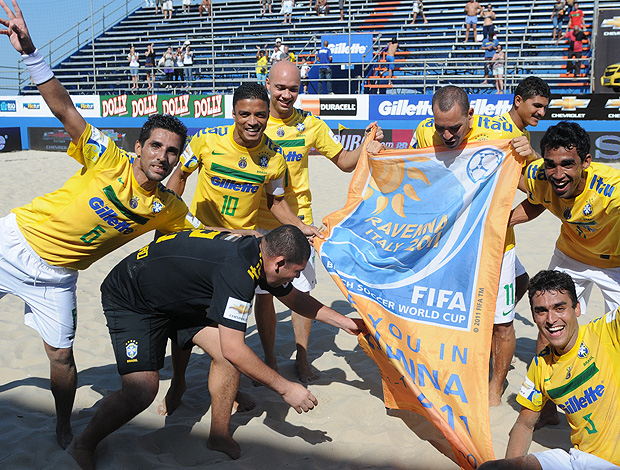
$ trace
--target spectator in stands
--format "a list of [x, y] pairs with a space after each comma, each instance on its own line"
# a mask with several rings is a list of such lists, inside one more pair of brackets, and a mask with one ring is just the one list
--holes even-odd
[[186, 88], [189, 88], [191, 83], [193, 80], [193, 58], [194, 54], [189, 44], [187, 44], [183, 56], [183, 67], [186, 83]]
[[270, 61], [271, 65], [272, 65], [284, 59], [284, 53], [280, 48], [278, 45], [276, 45], [270, 57]]
[[329, 5], [327, 4], [327, 0], [317, 0], [316, 2], [315, 9], [317, 16], [324, 16], [329, 15]]
[[301, 81], [300, 83], [303, 88], [303, 93], [306, 94], [308, 93], [308, 84], [309, 72], [311, 68], [311, 64], [309, 63], [305, 57], [303, 58], [302, 59], [302, 63], [300, 69], [300, 73]]
[[178, 82], [182, 82], [184, 73], [183, 71], [184, 63], [184, 53], [182, 47], [178, 47], [174, 55], [175, 61], [174, 76], [174, 80]]
[[287, 24], [287, 15], [288, 17], [288, 23], [292, 25], [292, 10], [294, 6], [294, 0], [282, 0], [282, 4], [281, 11], [284, 17], [282, 24]]
[[257, 58], [256, 65], [256, 75], [258, 83], [264, 86], [266, 85], [267, 71], [268, 73], [267, 67], [269, 62], [266, 55], [266, 51], [267, 45], [265, 45], [265, 49], [263, 49], [258, 45], [256, 46], [257, 50], [256, 57]]
[[504, 92], [504, 74], [506, 57], [501, 44], [498, 44], [495, 52], [492, 59], [493, 67], [493, 75], [495, 79], [496, 89], [496, 93], [500, 94]]
[[172, 88], [172, 84], [174, 71], [174, 54], [170, 45], [166, 51], [161, 58], [159, 62], [159, 66], [163, 66], [164, 73], [165, 79], [165, 88], [168, 89]]
[[283, 60], [287, 60], [295, 64], [296, 58], [294, 53], [289, 51], [289, 47], [287, 46], [283, 46]]
[[155, 57], [154, 44], [150, 43], [147, 47], [145, 54], [145, 61], [146, 75], [147, 89], [152, 92], [154, 89], [154, 78], [155, 74], [154, 73]]
[[172, 19], [172, 15], [173, 9], [172, 0], [164, 0], [162, 8], [164, 21], [167, 19]]
[[498, 47], [499, 43], [498, 39], [494, 36], [489, 38], [487, 37], [484, 38], [481, 45], [481, 49], [484, 50], [484, 80], [481, 84], [487, 84], [493, 67], [493, 58], [495, 51]]
[[340, 21], [344, 21], [344, 8], [345, 0], [339, 0], [340, 19]]
[[132, 45], [128, 54], [129, 67], [132, 83], [131, 90], [138, 89], [139, 85], [138, 84], [138, 73], [139, 65], [138, 58], [139, 60], [139, 55], [135, 50], [134, 46]]
[[155, 13], [158, 14], [160, 10], [161, 10], [163, 14], [163, 5], [162, 7], [163, 0], [155, 0]]
[[320, 65], [319, 71], [318, 93], [322, 94], [322, 84], [324, 79], [327, 86], [327, 90], [328, 94], [333, 94], [331, 81], [332, 75], [331, 62], [332, 64], [332, 58], [330, 49], [328, 48], [329, 42], [326, 40], [323, 41], [323, 47], [319, 50], [317, 54]]
[[212, 11], [211, 0], [202, 0], [200, 5], [199, 8], [199, 15], [202, 19], [203, 13], [203, 12], [207, 12], [207, 16], [211, 16], [212, 15]]
[[419, 14], [421, 14], [425, 24], [428, 23], [428, 22], [424, 13], [424, 7], [422, 1], [423, 0], [414, 0], [413, 5], [413, 18], [410, 24], [413, 25], [415, 22], [418, 15]]
[[[570, 76], [580, 76], [585, 77], [586, 73], [581, 73], [581, 59], [583, 51], [583, 41], [589, 42], [588, 41], [584, 33], [578, 25], [575, 25], [572, 30], [565, 34], [566, 41], [569, 45], [569, 49], [567, 65], [567, 74]], [[571, 60], [574, 58], [579, 60]]]
[[182, 3], [183, 12], [186, 13], [190, 13], [191, 0], [183, 0]]
[[583, 20], [584, 18], [584, 13], [579, 7], [577, 1], [573, 5], [572, 10], [568, 14], [569, 19], [569, 23], [566, 31], [567, 33], [574, 29], [575, 26], [579, 26], [580, 29], [585, 29], [585, 25]]
[[561, 35], [562, 26], [562, 22], [564, 18], [566, 7], [564, 0], [557, 0], [553, 7], [553, 11], [551, 17], [553, 24], [553, 35], [552, 40], [556, 40], [556, 36], [559, 39]]
[[270, 15], [272, 12], [272, 0], [261, 0], [262, 9], [261, 14], [262, 17], [266, 12], [267, 8]]
[[487, 9], [482, 11], [480, 15], [483, 20], [483, 38], [494, 38], [494, 21], [496, 17], [495, 13], [492, 9], [492, 5], [488, 3]]
[[465, 38], [464, 42], [468, 42], [469, 36], [470, 26], [473, 25], [473, 42], [476, 42], [477, 30], [477, 26], [478, 16], [482, 10], [480, 4], [475, 0], [469, 0], [464, 9], [466, 16], [466, 29]]
[[398, 50], [399, 44], [397, 38], [392, 38], [384, 50], [386, 51], [385, 59], [387, 64], [387, 73], [389, 78], [389, 82], [391, 85], [391, 79], [393, 75], [395, 64], [395, 55]]

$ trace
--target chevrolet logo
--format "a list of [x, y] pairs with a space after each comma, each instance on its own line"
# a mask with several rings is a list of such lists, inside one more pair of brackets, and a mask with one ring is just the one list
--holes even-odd
[[602, 27], [613, 27], [613, 29], [620, 29], [620, 17], [615, 17], [611, 19], [607, 19], [602, 22]]
[[579, 99], [575, 96], [567, 96], [560, 99], [552, 99], [548, 107], [551, 108], [560, 108], [565, 111], [573, 111], [579, 108], [587, 108], [591, 100], [589, 99]]
[[606, 104], [605, 107], [606, 108], [619, 108], [620, 110], [620, 99], [609, 99]]

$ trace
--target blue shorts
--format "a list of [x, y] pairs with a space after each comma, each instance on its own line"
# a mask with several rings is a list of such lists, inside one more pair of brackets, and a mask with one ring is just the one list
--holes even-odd
[[466, 24], [477, 24], [478, 20], [478, 17], [474, 15], [470, 16], [471, 15], [466, 15]]
[[395, 58], [394, 56], [386, 56], [386, 61], [388, 64], [388, 69], [390, 70], [394, 70], [394, 66]]

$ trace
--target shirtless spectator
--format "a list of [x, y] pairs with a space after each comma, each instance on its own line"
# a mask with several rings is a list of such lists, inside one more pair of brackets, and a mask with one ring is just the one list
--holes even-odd
[[315, 9], [317, 16], [324, 16], [329, 15], [329, 5], [327, 4], [327, 0], [317, 0], [316, 4]]
[[266, 12], [268, 8], [268, 13], [271, 14], [272, 12], [272, 0], [261, 0], [262, 9], [261, 14], [262, 17]]
[[413, 25], [415, 22], [418, 15], [419, 14], [421, 15], [423, 19], [425, 24], [428, 23], [428, 22], [424, 13], [424, 7], [422, 1], [423, 0], [414, 0], [413, 5], [413, 16], [412, 20], [410, 24]]
[[469, 0], [464, 9], [466, 16], [466, 27], [465, 38], [464, 43], [468, 42], [469, 36], [470, 26], [473, 25], [473, 42], [476, 42], [477, 31], [477, 27], [478, 15], [481, 13], [482, 9], [479, 3], [475, 0]]
[[203, 12], [207, 12], [207, 16], [211, 16], [212, 12], [211, 4], [211, 0], [202, 0], [201, 4], [199, 6], [199, 16], [201, 17], [203, 16]]
[[487, 9], [482, 11], [480, 15], [483, 20], [483, 39], [487, 38], [491, 40], [494, 36], [494, 26], [493, 21], [495, 20], [496, 16], [495, 12], [492, 9], [492, 5], [488, 3]]

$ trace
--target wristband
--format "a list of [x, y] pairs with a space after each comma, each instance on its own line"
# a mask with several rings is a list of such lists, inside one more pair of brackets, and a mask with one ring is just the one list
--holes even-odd
[[54, 74], [50, 68], [46, 63], [41, 53], [36, 49], [32, 54], [22, 54], [23, 61], [29, 72], [35, 85], [39, 85], [48, 81], [54, 77]]

